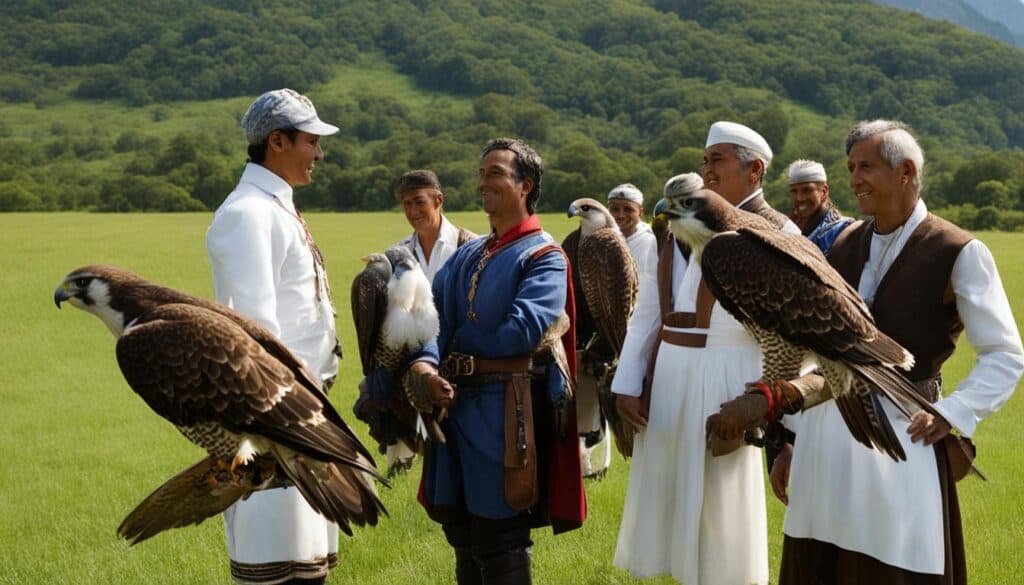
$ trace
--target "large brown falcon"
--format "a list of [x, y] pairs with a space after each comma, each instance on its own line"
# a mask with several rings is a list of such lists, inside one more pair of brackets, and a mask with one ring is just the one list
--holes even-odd
[[852, 435], [865, 446], [876, 447], [895, 459], [905, 460], [905, 454], [882, 407], [881, 396], [887, 398], [908, 418], [921, 409], [937, 414], [898, 369], [908, 370], [914, 364], [911, 353], [876, 328], [871, 312], [857, 292], [831, 266], [816, 245], [800, 235], [787, 234], [773, 228], [764, 218], [737, 209], [713, 191], [700, 190], [667, 198], [668, 204], [664, 212], [676, 237], [692, 250], [691, 260], [699, 258], [703, 276], [716, 300], [753, 335], [764, 353], [763, 381], [796, 379], [806, 356], [815, 359]]
[[568, 216], [580, 218], [580, 228], [567, 236], [562, 243], [572, 266], [577, 313], [577, 338], [587, 354], [607, 356], [607, 366], [603, 372], [598, 372], [601, 409], [615, 437], [617, 448], [626, 457], [631, 456], [635, 429], [618, 415], [610, 390], [610, 382], [625, 339], [627, 325], [635, 303], [639, 287], [637, 269], [624, 237], [610, 212], [598, 201], [587, 197], [573, 201], [568, 210]]
[[328, 401], [317, 380], [293, 354], [265, 328], [222, 305], [151, 283], [128, 271], [116, 267], [99, 265], [80, 268], [67, 275], [54, 293], [55, 304], [67, 303], [99, 317], [118, 339], [116, 349], [118, 363], [127, 383], [153, 410], [176, 426], [189, 440], [206, 450], [209, 456], [168, 481], [133, 510], [118, 529], [119, 534], [135, 544], [169, 528], [197, 524], [252, 492], [291, 481], [313, 508], [351, 535], [350, 523], [375, 525], [384, 509], [370, 478], [382, 479], [374, 469], [372, 457]]
[[[419, 451], [426, 437], [444, 439], [432, 417], [422, 417], [409, 401], [401, 386], [401, 380], [410, 354], [419, 350], [439, 332], [439, 317], [433, 302], [430, 284], [409, 247], [400, 245], [389, 249], [383, 254], [371, 254], [365, 257], [366, 267], [354, 278], [351, 289], [352, 313], [357, 335], [364, 376], [360, 386], [360, 394], [354, 409], [357, 416], [369, 425], [371, 436], [378, 441], [381, 453], [386, 452], [388, 446], [401, 441], [413, 452]], [[389, 462], [389, 474], [397, 470], [401, 461]]]

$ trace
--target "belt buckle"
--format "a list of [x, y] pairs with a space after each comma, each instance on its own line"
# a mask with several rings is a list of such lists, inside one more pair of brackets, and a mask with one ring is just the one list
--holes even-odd
[[448, 360], [449, 364], [448, 367], [452, 378], [471, 376], [475, 371], [475, 363], [473, 355], [453, 352], [449, 356]]

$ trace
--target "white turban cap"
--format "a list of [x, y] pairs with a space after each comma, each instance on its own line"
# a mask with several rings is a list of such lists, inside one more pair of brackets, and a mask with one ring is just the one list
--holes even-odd
[[773, 157], [773, 152], [765, 139], [755, 131], [741, 124], [725, 121], [720, 121], [713, 124], [709, 131], [705, 148], [715, 145], [725, 143], [734, 144], [751, 149], [764, 157], [766, 163], [770, 163]]
[[788, 181], [790, 185], [799, 183], [812, 182], [827, 182], [827, 177], [826, 172], [822, 164], [811, 160], [800, 159], [792, 162], [788, 169]]

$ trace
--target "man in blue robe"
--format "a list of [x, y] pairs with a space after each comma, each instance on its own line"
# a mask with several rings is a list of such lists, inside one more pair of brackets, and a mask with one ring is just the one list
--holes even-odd
[[446, 414], [441, 424], [447, 442], [432, 442], [426, 451], [419, 497], [431, 518], [442, 524], [447, 539], [455, 551], [457, 584], [530, 584], [530, 528], [551, 524], [556, 533], [581, 526], [585, 513], [572, 394], [574, 372], [571, 281], [566, 258], [534, 214], [541, 189], [542, 161], [533, 149], [518, 139], [497, 139], [486, 144], [480, 159], [478, 189], [492, 228], [490, 236], [473, 240], [458, 249], [433, 280], [433, 294], [440, 316], [440, 332], [435, 342], [424, 348], [410, 368], [409, 385], [417, 407]]

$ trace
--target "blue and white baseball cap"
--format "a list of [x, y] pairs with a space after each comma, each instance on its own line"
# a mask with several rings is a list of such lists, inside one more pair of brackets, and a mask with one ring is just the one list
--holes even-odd
[[285, 88], [266, 92], [259, 96], [249, 107], [241, 121], [241, 125], [250, 144], [261, 144], [274, 129], [292, 128], [319, 136], [333, 135], [339, 131], [338, 127], [321, 121], [312, 102], [305, 96], [291, 89]]

